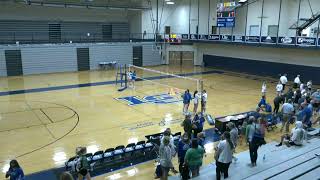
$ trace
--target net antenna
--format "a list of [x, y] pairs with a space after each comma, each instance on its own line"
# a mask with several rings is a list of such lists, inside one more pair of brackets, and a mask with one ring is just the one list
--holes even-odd
[[199, 79], [189, 77], [181, 75], [178, 75], [147, 68], [137, 66], [133, 65], [128, 65], [128, 71], [136, 71], [137, 77], [137, 81], [142, 81], [149, 82], [152, 84], [156, 84], [160, 87], [162, 86], [167, 88], [168, 92], [172, 95], [176, 95], [181, 94], [187, 89], [191, 91], [196, 90], [201, 93], [203, 89], [203, 81]]

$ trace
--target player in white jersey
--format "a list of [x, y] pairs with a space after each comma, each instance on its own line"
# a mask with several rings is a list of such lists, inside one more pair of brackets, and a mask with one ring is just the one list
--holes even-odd
[[262, 95], [262, 96], [266, 96], [267, 86], [265, 80], [262, 85], [261, 91]]
[[197, 113], [198, 105], [201, 100], [201, 95], [197, 90], [196, 92], [195, 90], [193, 99], [194, 105], [193, 113], [196, 114]]
[[283, 90], [283, 86], [280, 81], [279, 82], [276, 86], [276, 90], [278, 95], [281, 96]]
[[205, 89], [204, 91], [203, 89], [201, 100], [201, 111], [203, 115], [205, 114], [207, 102], [208, 96]]

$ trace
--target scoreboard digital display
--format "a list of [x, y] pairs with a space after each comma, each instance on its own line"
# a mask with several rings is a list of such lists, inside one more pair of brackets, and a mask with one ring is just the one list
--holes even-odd
[[225, 3], [218, 3], [217, 6], [217, 26], [220, 27], [234, 27], [235, 25], [235, 14], [236, 2], [227, 2]]

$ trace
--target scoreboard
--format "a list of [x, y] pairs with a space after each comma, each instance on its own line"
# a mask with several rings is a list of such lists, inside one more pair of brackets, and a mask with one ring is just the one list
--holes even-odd
[[217, 6], [217, 27], [234, 27], [235, 25], [235, 14], [236, 2], [227, 2], [223, 3], [218, 3]]

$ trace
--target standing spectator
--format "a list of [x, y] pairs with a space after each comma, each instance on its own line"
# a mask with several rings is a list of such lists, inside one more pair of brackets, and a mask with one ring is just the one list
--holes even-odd
[[201, 132], [197, 134], [198, 145], [205, 149], [204, 147], [205, 143], [205, 136], [204, 132]]
[[185, 116], [185, 120], [183, 121], [181, 125], [184, 129], [184, 131], [187, 135], [188, 134], [189, 139], [191, 139], [192, 133], [192, 124], [191, 115], [189, 114]]
[[204, 124], [205, 120], [202, 114], [203, 113], [199, 113], [197, 114], [196, 114], [193, 121], [193, 126], [192, 124], [194, 138], [197, 138], [197, 134], [203, 131]]
[[310, 79], [307, 83], [307, 87], [309, 92], [313, 91], [312, 90], [312, 81]]
[[187, 89], [184, 94], [183, 97], [183, 102], [184, 106], [183, 109], [183, 113], [185, 116], [188, 112], [188, 108], [190, 104], [191, 99], [192, 99], [191, 95], [189, 91], [189, 89]]
[[167, 180], [168, 178], [168, 174], [170, 170], [171, 169], [175, 174], [176, 172], [172, 163], [172, 157], [173, 159], [174, 150], [172, 146], [171, 148], [170, 142], [170, 138], [167, 136], [165, 136], [161, 145], [160, 144], [159, 153], [159, 158], [160, 164], [162, 171], [162, 175], [160, 179], [163, 180]]
[[195, 91], [194, 94], [194, 100], [193, 98], [194, 106], [193, 113], [196, 114], [197, 112], [198, 106], [201, 99], [201, 94], [197, 91]]
[[286, 98], [285, 102], [286, 102], [290, 99], [293, 99], [294, 97], [294, 93], [292, 89], [293, 88], [289, 88], [288, 92], [285, 94], [285, 98]]
[[283, 142], [284, 143], [288, 146], [301, 146], [303, 143], [304, 138], [305, 140], [305, 131], [301, 122], [300, 121], [296, 121], [296, 127], [292, 129], [291, 134], [292, 135], [286, 134], [281, 137], [281, 142], [277, 145], [276, 145], [277, 147], [282, 146]]
[[300, 79], [300, 75], [297, 75], [295, 79], [294, 78], [294, 83], [293, 87], [294, 89], [299, 88], [301, 83]]
[[298, 104], [299, 99], [303, 96], [302, 95], [300, 89], [299, 89], [295, 91], [294, 96], [294, 104]]
[[266, 81], [263, 81], [263, 82], [261, 90], [262, 96], [266, 96], [267, 88]]
[[24, 177], [24, 173], [22, 169], [17, 161], [18, 160], [11, 160], [10, 162], [10, 166], [8, 171], [7, 171], [5, 176], [6, 178], [10, 178], [10, 180], [22, 180], [26, 179]]
[[188, 134], [184, 133], [179, 141], [178, 146], [178, 156], [179, 168], [179, 172], [182, 173], [182, 167], [184, 163], [184, 159], [187, 151], [190, 147], [190, 138], [189, 140]]
[[203, 89], [201, 100], [201, 111], [203, 115], [205, 114], [206, 110], [206, 108], [208, 96], [205, 89], [204, 91]]
[[238, 129], [233, 122], [229, 122], [227, 125], [227, 126], [230, 131], [230, 137], [232, 142], [234, 146], [234, 150], [236, 149], [238, 142]]
[[287, 74], [283, 74], [280, 78], [280, 81], [283, 86], [282, 92], [283, 91], [285, 90], [286, 83], [288, 82], [287, 78]]
[[282, 133], [284, 126], [285, 128], [285, 132], [288, 133], [289, 131], [289, 127], [291, 118], [294, 113], [294, 108], [292, 104], [292, 100], [290, 99], [289, 98], [288, 102], [283, 104], [282, 106], [282, 110], [281, 110], [283, 115], [282, 124], [281, 130], [280, 130]]
[[204, 149], [200, 146], [199, 147], [197, 139], [193, 139], [192, 142], [191, 148], [186, 152], [185, 161], [185, 162], [188, 166], [191, 172], [192, 172], [192, 176], [193, 178], [199, 176], [199, 170], [202, 165], [202, 161], [204, 153]]
[[265, 107], [266, 103], [266, 97], [264, 96], [262, 96], [260, 102], [258, 103], [258, 107], [261, 107], [263, 104]]
[[[257, 165], [256, 163], [258, 156], [258, 148], [263, 144], [265, 144], [264, 136], [265, 134], [265, 124], [261, 118], [257, 119], [255, 119], [253, 120], [253, 124], [249, 127], [248, 134], [250, 134], [251, 137], [249, 137], [249, 149], [251, 162], [251, 166], [253, 167]], [[251, 138], [251, 143], [250, 141]]]
[[91, 178], [89, 171], [90, 167], [90, 166], [88, 162], [87, 157], [84, 155], [88, 152], [87, 151], [86, 147], [81, 147], [77, 148], [76, 152], [79, 157], [76, 167], [78, 174], [78, 180], [85, 180], [83, 179], [90, 180]]
[[283, 86], [280, 81], [279, 81], [277, 85], [276, 84], [276, 89], [277, 95], [281, 95], [283, 90]]
[[228, 170], [230, 165], [232, 161], [232, 157], [234, 146], [232, 143], [230, 135], [231, 134], [227, 131], [225, 131], [222, 137], [222, 139], [219, 143], [217, 147], [215, 149], [216, 171], [216, 180], [220, 180], [221, 178], [221, 173], [225, 174], [224, 175], [224, 179], [228, 178]]
[[163, 142], [163, 138], [167, 136], [168, 138], [169, 136], [170, 141], [170, 145], [175, 148], [174, 141], [174, 139], [172, 135], [171, 130], [172, 129], [168, 128], [163, 132], [163, 135], [160, 141], [161, 144]]

